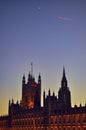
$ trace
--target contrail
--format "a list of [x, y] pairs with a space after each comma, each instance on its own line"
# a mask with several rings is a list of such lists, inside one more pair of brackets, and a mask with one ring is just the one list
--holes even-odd
[[64, 17], [58, 17], [58, 19], [65, 21], [72, 21], [72, 19]]

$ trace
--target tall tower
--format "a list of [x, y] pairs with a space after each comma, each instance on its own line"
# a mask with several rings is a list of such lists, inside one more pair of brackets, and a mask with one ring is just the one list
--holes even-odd
[[65, 73], [65, 69], [63, 66], [63, 74], [61, 82], [61, 88], [59, 89], [58, 96], [58, 100], [60, 107], [61, 110], [64, 111], [68, 111], [70, 109], [71, 105], [71, 94], [67, 84], [67, 81]]
[[41, 106], [41, 77], [39, 74], [38, 79], [38, 83], [36, 82], [34, 77], [33, 76], [33, 69], [31, 64], [31, 74], [29, 71], [27, 84], [25, 81], [25, 76], [23, 76], [22, 83], [22, 108], [25, 109], [30, 109], [35, 107], [36, 106], [37, 108], [37, 104], [39, 106]]

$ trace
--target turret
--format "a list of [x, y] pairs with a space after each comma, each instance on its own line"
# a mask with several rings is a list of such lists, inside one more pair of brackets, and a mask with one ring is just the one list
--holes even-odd
[[80, 102], [80, 107], [82, 107], [82, 104]]
[[11, 105], [11, 101], [9, 99], [9, 107]]
[[54, 98], [55, 94], [53, 91], [53, 96]]
[[38, 79], [38, 89], [39, 95], [40, 105], [41, 107], [41, 76], [39, 72]]
[[23, 75], [22, 82], [22, 87], [25, 83], [25, 75]]
[[51, 96], [51, 92], [49, 88], [48, 95], [49, 96]]
[[28, 83], [30, 81], [31, 77], [30, 71], [29, 70], [28, 79]]
[[41, 84], [41, 76], [39, 72], [38, 80], [38, 84]]
[[43, 107], [45, 103], [45, 91], [44, 89], [43, 96]]
[[10, 111], [11, 101], [9, 99], [8, 108], [8, 113], [10, 117]]
[[12, 98], [12, 104], [14, 104], [14, 100]]

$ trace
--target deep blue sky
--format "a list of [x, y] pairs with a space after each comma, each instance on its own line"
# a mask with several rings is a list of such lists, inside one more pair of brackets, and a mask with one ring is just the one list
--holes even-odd
[[80, 101], [84, 105], [86, 98], [86, 0], [0, 0], [0, 114], [6, 114], [7, 110], [8, 100], [14, 98], [16, 102], [16, 99], [21, 100], [22, 82], [22, 76], [24, 72], [27, 78], [30, 67], [30, 63], [33, 61], [35, 79], [41, 71], [42, 81], [42, 91], [45, 89], [47, 93], [49, 87], [53, 92], [54, 90], [57, 96], [60, 85], [62, 74], [63, 64], [65, 67], [68, 81], [68, 85], [71, 91], [72, 99], [72, 105], [76, 104], [80, 105]]

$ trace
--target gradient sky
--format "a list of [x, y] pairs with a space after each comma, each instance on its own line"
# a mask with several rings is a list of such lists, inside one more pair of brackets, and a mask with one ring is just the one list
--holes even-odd
[[30, 64], [33, 60], [33, 69], [36, 80], [40, 71], [42, 78], [42, 93], [45, 88], [47, 94], [49, 87], [53, 93], [54, 90], [57, 96], [59, 91], [62, 76], [63, 66], [64, 64], [66, 71], [66, 75], [68, 82], [68, 86], [71, 91], [72, 101], [72, 105], [77, 104], [78, 106], [81, 102], [84, 106], [86, 99], [86, 0], [0, 0], [0, 114], [7, 114], [8, 108], [8, 100], [14, 98], [15, 102], [21, 99], [22, 87], [22, 77], [25, 72], [26, 78], [27, 79], [30, 68]]

